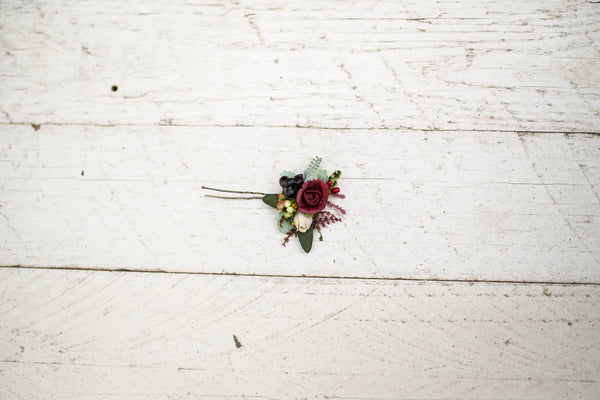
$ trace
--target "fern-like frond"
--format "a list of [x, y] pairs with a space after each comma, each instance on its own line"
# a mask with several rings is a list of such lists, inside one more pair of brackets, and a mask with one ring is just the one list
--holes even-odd
[[322, 161], [322, 157], [315, 156], [310, 162], [308, 166], [305, 171], [304, 175], [306, 176], [312, 174], [310, 173], [319, 169]]

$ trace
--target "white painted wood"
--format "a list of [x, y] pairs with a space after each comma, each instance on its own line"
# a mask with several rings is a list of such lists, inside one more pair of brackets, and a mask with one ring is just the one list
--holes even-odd
[[[290, 278], [226, 277], [191, 275], [18, 269], [0, 269], [0, 398], [7, 400], [40, 398], [49, 399], [265, 398], [274, 399], [306, 398], [425, 399], [595, 399], [600, 389], [600, 351], [598, 334], [600, 327], [600, 287], [588, 286], [392, 282], [388, 281]], [[242, 346], [237, 348], [232, 337], [236, 335]]]
[[581, 131], [600, 132], [600, 14], [595, 2], [555, 0], [501, 1], [460, 0], [428, 1], [394, 1], [368, 2], [286, 1], [167, 1], [37, 2], [3, 1], [0, 16], [0, 86], [2, 90], [0, 121], [21, 123], [144, 124], [280, 126], [473, 130]]
[[[251, 128], [42, 126], [37, 132], [30, 126], [4, 126], [0, 141], [0, 265], [12, 265], [288, 275], [381, 277], [435, 279], [500, 280], [568, 282], [600, 282], [600, 137], [591, 135], [539, 134], [535, 135], [495, 132], [408, 132], [387, 130], [352, 131], [270, 128]], [[276, 213], [259, 200], [237, 201], [205, 198], [201, 185], [277, 193], [279, 173], [287, 169], [302, 171], [315, 153], [324, 157], [324, 168], [343, 170], [341, 188], [348, 198], [337, 201], [349, 211], [343, 222], [324, 232], [324, 242], [316, 241], [311, 253], [305, 255], [295, 239], [285, 248], [280, 245], [283, 235], [275, 228]]]
[[[332, 399], [596, 399], [600, 390], [600, 285], [453, 283], [297, 277], [301, 276], [600, 283], [600, 136], [562, 133], [600, 133], [600, 7], [595, 2], [551, 0], [501, 1], [281, 1], [194, 0], [110, 2], [2, 1], [0, 7], [0, 266], [30, 266], [50, 269], [0, 268], [0, 399]], [[302, 169], [315, 153], [324, 157], [327, 169], [342, 168], [343, 206], [349, 210], [343, 225], [334, 226], [307, 256], [295, 241], [283, 249], [273, 211], [259, 201], [233, 202], [204, 198], [201, 185], [275, 192], [281, 169]], [[193, 275], [172, 272], [284, 275], [297, 278]], [[104, 272], [118, 268], [172, 273]]]

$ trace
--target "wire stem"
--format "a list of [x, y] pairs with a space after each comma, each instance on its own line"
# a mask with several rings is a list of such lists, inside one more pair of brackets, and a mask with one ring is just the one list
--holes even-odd
[[246, 194], [252, 194], [263, 195], [267, 195], [267, 193], [260, 192], [246, 191], [240, 191], [228, 190], [213, 188], [202, 186], [202, 189], [208, 190], [212, 190], [214, 191], [231, 193]]
[[233, 197], [221, 196], [209, 195], [205, 195], [205, 197], [215, 198], [224, 199], [262, 199], [262, 197], [255, 196], [249, 197]]

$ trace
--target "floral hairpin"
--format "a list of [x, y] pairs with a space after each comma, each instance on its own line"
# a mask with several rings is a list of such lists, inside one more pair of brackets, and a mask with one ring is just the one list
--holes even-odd
[[312, 249], [313, 233], [315, 229], [319, 232], [319, 241], [323, 240], [321, 229], [330, 224], [341, 221], [340, 217], [324, 209], [328, 206], [340, 215], [346, 214], [345, 209], [330, 201], [330, 197], [346, 198], [340, 191], [338, 181], [342, 173], [338, 170], [329, 175], [325, 170], [320, 168], [322, 158], [316, 157], [311, 160], [305, 171], [299, 174], [289, 171], [284, 171], [279, 179], [279, 183], [282, 188], [282, 193], [270, 194], [259, 192], [238, 191], [218, 189], [202, 186], [203, 189], [230, 193], [258, 195], [262, 196], [240, 197], [230, 197], [207, 195], [209, 197], [232, 199], [262, 199], [264, 203], [276, 209], [278, 213], [277, 222], [278, 229], [286, 235], [282, 243], [284, 247], [293, 236], [297, 236], [304, 251], [308, 253]]

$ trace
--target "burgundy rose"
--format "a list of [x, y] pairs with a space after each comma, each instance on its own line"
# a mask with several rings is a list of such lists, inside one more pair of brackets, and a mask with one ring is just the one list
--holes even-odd
[[329, 191], [328, 185], [323, 180], [312, 180], [304, 182], [304, 183], [298, 192], [296, 199], [299, 211], [306, 214], [314, 214], [324, 209], [327, 203]]

